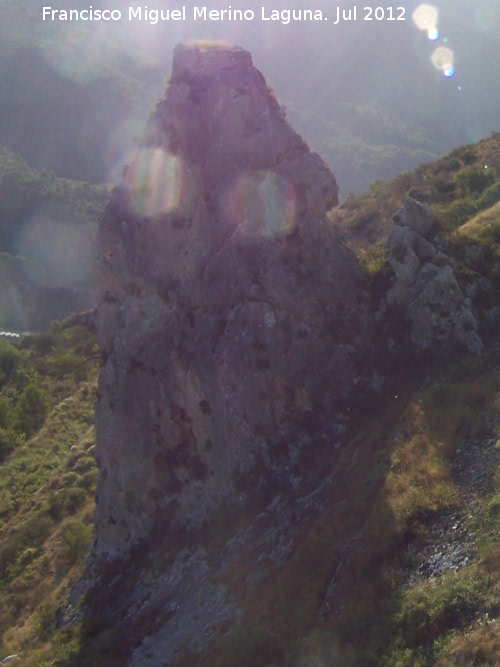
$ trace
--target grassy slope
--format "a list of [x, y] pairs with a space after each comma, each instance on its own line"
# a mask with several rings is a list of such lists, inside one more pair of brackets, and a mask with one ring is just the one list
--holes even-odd
[[[472, 506], [469, 494], [454, 474], [457, 451], [468, 444], [459, 434], [467, 427], [482, 445], [500, 436], [498, 366], [500, 359], [498, 349], [482, 359], [468, 358], [456, 359], [449, 367], [434, 368], [433, 376], [425, 379], [413, 368], [395, 378], [383, 409], [364, 419], [336, 459], [322, 461], [335, 482], [323, 510], [313, 522], [303, 526], [289, 561], [277, 571], [271, 567], [261, 583], [250, 592], [242, 584], [259, 554], [251, 550], [225, 581], [246, 612], [232, 637], [216, 643], [208, 653], [194, 662], [192, 657], [184, 663], [201, 667], [238, 665], [341, 666], [377, 665], [399, 667], [452, 664], [453, 655], [462, 652], [466, 664], [495, 665], [500, 658], [500, 645], [493, 649], [493, 637], [500, 633], [500, 624], [494, 620], [500, 608], [500, 547], [497, 536], [500, 450], [494, 449], [491, 485]], [[464, 516], [463, 535], [476, 534], [475, 554], [466, 567], [437, 576], [420, 576], [417, 569], [427, 550], [433, 546], [432, 526], [453, 516]], [[439, 548], [446, 551], [446, 540]], [[329, 611], [323, 614], [327, 602]]]
[[382, 245], [385, 241], [393, 217], [407, 194], [430, 206], [440, 234], [449, 234], [481, 210], [489, 208], [500, 199], [500, 133], [473, 145], [455, 149], [447, 156], [435, 162], [421, 165], [414, 172], [404, 172], [390, 182], [374, 181], [367, 195], [360, 196], [350, 195], [338, 210], [331, 213], [332, 224], [341, 229], [356, 247], [366, 247], [372, 244]]
[[19, 654], [26, 665], [54, 664], [54, 659], [63, 656], [73, 640], [73, 629], [57, 630], [58, 621], [67, 604], [68, 593], [82, 576], [86, 551], [91, 540], [96, 471], [92, 449], [94, 441], [93, 426], [93, 408], [100, 357], [96, 350], [93, 336], [84, 326], [66, 324], [55, 326], [48, 332], [23, 339], [19, 344], [21, 358], [17, 368], [2, 389], [2, 395], [10, 400], [13, 414], [22, 388], [29, 380], [47, 391], [50, 404], [49, 413], [42, 428], [13, 451], [2, 463], [0, 469], [0, 590], [4, 603], [0, 612], [0, 651], [1, 655]]

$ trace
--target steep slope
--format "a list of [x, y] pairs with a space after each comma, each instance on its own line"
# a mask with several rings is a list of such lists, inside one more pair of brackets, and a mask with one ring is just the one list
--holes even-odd
[[25, 665], [51, 665], [71, 653], [78, 643], [78, 632], [62, 627], [69, 594], [84, 574], [84, 561], [92, 536], [92, 520], [97, 472], [93, 454], [94, 440], [93, 418], [97, 379], [101, 360], [93, 333], [88, 327], [88, 318], [75, 317], [62, 323], [55, 323], [49, 331], [24, 337], [12, 343], [0, 338], [0, 591], [3, 601], [0, 616], [0, 659], [16, 654]]

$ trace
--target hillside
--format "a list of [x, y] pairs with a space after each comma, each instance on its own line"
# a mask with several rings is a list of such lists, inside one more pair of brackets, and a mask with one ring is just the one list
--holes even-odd
[[[14, 656], [26, 667], [129, 666], [224, 667], [241, 666], [443, 667], [453, 664], [492, 666], [500, 661], [500, 426], [499, 265], [500, 135], [456, 149], [446, 157], [386, 182], [376, 181], [367, 195], [351, 197], [326, 217], [338, 194], [334, 176], [285, 121], [282, 110], [245, 51], [179, 48], [170, 94], [159, 103], [146, 131], [147, 143], [117, 189], [99, 225], [99, 265], [103, 290], [98, 313], [79, 315], [15, 342], [0, 341], [0, 592], [5, 602], [0, 617], [0, 658]], [[183, 193], [144, 190], [139, 167], [148, 160], [159, 160], [161, 143], [175, 147], [186, 168]], [[199, 60], [219, 73], [209, 96], [191, 69]], [[224, 188], [242, 166], [250, 173], [230, 199]], [[420, 330], [410, 308], [416, 302], [430, 313]], [[204, 136], [189, 131], [192, 120], [209, 119]], [[93, 419], [97, 399], [97, 471]], [[98, 474], [96, 529], [91, 531]], [[259, 123], [242, 123], [257, 109]]]
[[[498, 350], [493, 347], [483, 358], [461, 357], [445, 363], [406, 368], [392, 383], [378, 409], [373, 407], [354, 431], [348, 434], [340, 451], [320, 453], [326, 476], [323, 486], [291, 515], [284, 498], [266, 509], [263, 498], [250, 513], [224, 516], [207, 528], [196, 547], [210, 550], [212, 560], [243, 544], [238, 561], [225, 571], [223, 581], [244, 611], [239, 628], [227, 637], [222, 636], [202, 655], [185, 659], [188, 665], [277, 665], [344, 664], [405, 665], [497, 664], [500, 652], [498, 558], [498, 484], [499, 462]], [[0, 546], [3, 555], [1, 656], [19, 655], [23, 665], [126, 665], [116, 651], [118, 629], [93, 619], [70, 621], [69, 594], [83, 574], [83, 558], [89, 543], [96, 467], [89, 455], [93, 444], [92, 411], [95, 378], [90, 341], [76, 353], [73, 346], [84, 332], [68, 323], [50, 333], [22, 341], [17, 375], [22, 377], [30, 367], [44, 372], [41, 384], [50, 396], [50, 410], [43, 428], [3, 460]], [[296, 537], [287, 544], [266, 527], [277, 512], [282, 522], [296, 521]], [[159, 578], [159, 562], [169, 563], [168, 553], [158, 554], [144, 566]], [[2, 397], [20, 390], [19, 380], [12, 376], [2, 388]], [[258, 576], [260, 584], [249, 598], [241, 581]], [[144, 617], [131, 641], [148, 633], [152, 620]], [[173, 559], [181, 535], [169, 536]]]
[[3, 603], [0, 615], [1, 657], [14, 654], [22, 655], [22, 664], [53, 665], [58, 658], [67, 655], [76, 640], [75, 630], [63, 626], [70, 591], [83, 576], [85, 555], [91, 542], [96, 475], [93, 426], [96, 383], [100, 360], [93, 333], [86, 327], [84, 319], [75, 318], [62, 324], [55, 323], [48, 332], [26, 336], [16, 343], [0, 338], [0, 589]]
[[65, 317], [73, 312], [89, 308], [94, 304], [95, 283], [92, 268], [91, 254], [99, 217], [103, 211], [109, 195], [107, 186], [91, 186], [86, 183], [58, 177], [51, 171], [34, 169], [19, 155], [0, 145], [0, 273], [4, 289], [0, 297], [0, 327], [12, 331], [32, 331], [47, 327], [51, 320]]
[[430, 163], [424, 163], [412, 172], [405, 171], [390, 182], [378, 180], [371, 184], [370, 192], [362, 196], [350, 195], [330, 217], [332, 224], [341, 230], [345, 237], [356, 247], [372, 245], [381, 246], [386, 242], [393, 217], [405, 196], [409, 195], [429, 206], [440, 234], [449, 236], [474, 215], [489, 208], [498, 202], [500, 195], [500, 133], [494, 133], [491, 137], [476, 144], [459, 147], [440, 160]]

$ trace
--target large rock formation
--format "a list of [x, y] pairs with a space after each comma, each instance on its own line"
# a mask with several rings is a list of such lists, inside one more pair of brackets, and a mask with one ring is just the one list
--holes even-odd
[[142, 143], [116, 190], [100, 226], [99, 259], [103, 290], [98, 316], [98, 339], [107, 360], [101, 376], [97, 415], [97, 455], [100, 468], [94, 556], [119, 556], [164, 524], [192, 529], [200, 526], [222, 502], [241, 502], [246, 489], [298, 489], [301, 483], [301, 465], [318, 441], [334, 444], [344, 427], [346, 402], [361, 391], [360, 351], [367, 330], [354, 255], [332, 236], [324, 214], [337, 203], [337, 184], [326, 165], [287, 124], [283, 112], [247, 52], [237, 48], [177, 46], [169, 90], [152, 115]]
[[459, 349], [466, 349], [476, 354], [481, 352], [483, 344], [478, 332], [479, 326], [471, 299], [467, 297], [458, 281], [455, 260], [439, 247], [439, 239], [432, 239], [433, 222], [430, 211], [425, 205], [408, 196], [394, 217], [395, 226], [388, 240], [388, 262], [394, 273], [395, 281], [387, 296], [387, 302], [391, 305], [397, 304], [402, 307], [410, 322], [410, 339], [415, 352], [432, 349], [450, 352]]

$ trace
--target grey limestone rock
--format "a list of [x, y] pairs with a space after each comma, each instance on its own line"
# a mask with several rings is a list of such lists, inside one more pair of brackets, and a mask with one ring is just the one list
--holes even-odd
[[102, 291], [97, 317], [98, 339], [106, 358], [96, 411], [97, 451], [99, 470], [94, 558], [121, 556], [159, 525], [196, 529], [232, 494], [242, 478], [261, 468], [258, 478], [279, 486], [297, 478], [298, 452], [313, 446], [316, 438], [335, 433], [338, 412], [360, 383], [359, 358], [369, 331], [356, 259], [335, 237], [326, 220], [326, 212], [337, 203], [337, 183], [325, 164], [288, 124], [276, 100], [246, 51], [235, 48], [180, 46], [175, 51], [172, 77], [165, 97], [154, 111], [136, 155], [126, 170], [100, 225], [98, 261]]
[[431, 213], [427, 206], [411, 197], [407, 196], [402, 207], [397, 212], [394, 217], [394, 222], [403, 227], [408, 227], [422, 236], [427, 237], [430, 233], [433, 227], [433, 222]]
[[471, 303], [459, 283], [455, 270], [455, 261], [439, 247], [439, 239], [430, 241], [425, 237], [430, 234], [433, 224], [429, 209], [421, 203], [407, 197], [395, 217], [395, 226], [388, 240], [388, 261], [394, 273], [395, 281], [387, 295], [387, 303], [403, 306], [409, 320], [411, 341], [417, 350], [440, 349], [449, 351], [463, 347], [476, 354], [481, 352], [483, 344], [478, 333], [479, 325]]

